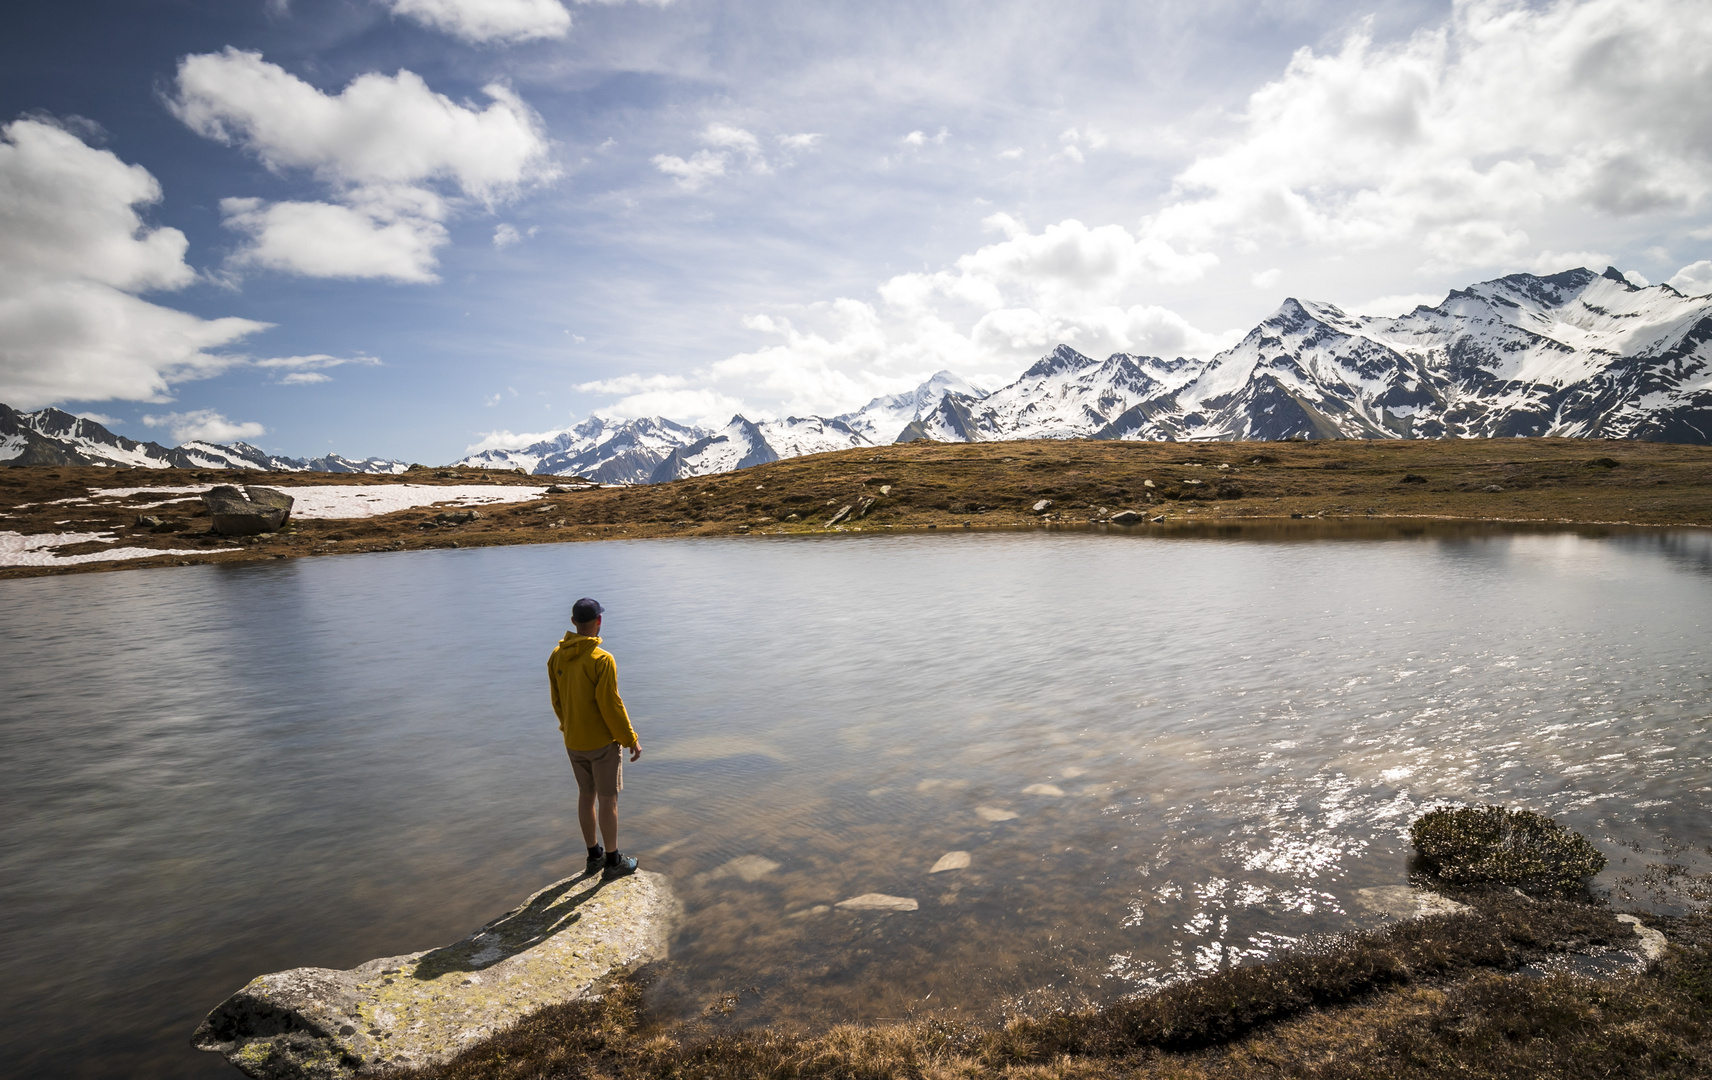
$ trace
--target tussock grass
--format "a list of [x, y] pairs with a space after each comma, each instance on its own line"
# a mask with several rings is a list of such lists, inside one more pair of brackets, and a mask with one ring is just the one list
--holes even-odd
[[602, 999], [550, 1007], [441, 1067], [403, 1074], [415, 1080], [554, 1080], [595, 1076], [617, 1080], [937, 1080], [996, 1077], [1018, 1080], [1269, 1077], [1353, 1078], [1680, 1077], [1712, 1075], [1712, 927], [1703, 916], [1674, 921], [1672, 952], [1639, 975], [1599, 982], [1564, 976], [1529, 978], [1512, 973], [1517, 966], [1552, 952], [1626, 942], [1631, 931], [1602, 907], [1565, 900], [1531, 900], [1503, 888], [1459, 894], [1474, 911], [1403, 923], [1387, 930], [1332, 940], [1250, 967], [1232, 969], [1137, 1000], [978, 1025], [931, 1020], [876, 1026], [841, 1026], [815, 1036], [766, 1030], [719, 1031], [702, 1024], [661, 1024], [646, 1017], [639, 987], [621, 982]]
[[1603, 869], [1607, 860], [1585, 837], [1536, 812], [1491, 805], [1480, 807], [1440, 807], [1427, 813], [1411, 824], [1410, 838], [1431, 873], [1454, 887], [1494, 885], [1509, 886], [1537, 895], [1575, 895], [1585, 891], [1587, 880]]

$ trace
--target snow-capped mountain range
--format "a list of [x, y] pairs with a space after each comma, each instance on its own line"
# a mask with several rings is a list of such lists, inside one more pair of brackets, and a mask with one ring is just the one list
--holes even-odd
[[111, 433], [102, 424], [51, 408], [25, 414], [0, 403], [0, 465], [83, 465], [274, 471], [401, 473], [409, 467], [403, 462], [373, 458], [354, 460], [335, 455], [312, 459], [277, 457], [247, 443], [223, 444], [191, 441], [169, 449], [153, 442], [141, 442]]
[[599, 475], [605, 455], [633, 425], [662, 426], [667, 421], [588, 421], [582, 475], [614, 481], [651, 482], [715, 473], [800, 454], [926, 438], [942, 441], [989, 441], [1038, 438], [1184, 440], [1545, 436], [1633, 438], [1702, 444], [1712, 442], [1712, 296], [1687, 297], [1665, 284], [1641, 289], [1610, 267], [1602, 275], [1582, 268], [1550, 276], [1512, 275], [1452, 292], [1443, 303], [1391, 318], [1350, 315], [1329, 304], [1288, 299], [1237, 344], [1207, 361], [1117, 354], [1098, 361], [1061, 345], [1004, 388], [988, 392], [944, 371], [910, 393], [876, 399], [853, 413], [755, 423], [739, 415], [717, 433], [677, 426], [678, 447], [652, 446], [653, 465], [635, 454], [625, 460], [626, 475]]
[[[476, 453], [457, 463], [634, 485], [718, 473], [788, 457], [927, 437], [945, 442], [1044, 438], [1163, 440], [1552, 436], [1626, 438], [1705, 444], [1712, 441], [1712, 296], [1687, 297], [1665, 284], [1641, 289], [1610, 267], [1602, 275], [1582, 268], [1549, 276], [1515, 274], [1452, 292], [1443, 303], [1391, 318], [1350, 315], [1330, 304], [1289, 299], [1234, 346], [1208, 360], [1116, 354], [1098, 361], [1062, 344], [1008, 385], [990, 392], [943, 370], [911, 392], [878, 398], [852, 413], [755, 422], [739, 415], [716, 432], [658, 417], [624, 421], [597, 417], [530, 446]], [[402, 462], [272, 458], [252, 446], [190, 443], [172, 450], [111, 435], [99, 425], [52, 409], [25, 415], [0, 406], [0, 462], [154, 464], [379, 472], [403, 471]]]

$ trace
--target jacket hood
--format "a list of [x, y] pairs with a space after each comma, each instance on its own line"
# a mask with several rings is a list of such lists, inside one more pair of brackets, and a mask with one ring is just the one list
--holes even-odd
[[558, 648], [574, 655], [583, 655], [599, 646], [602, 639], [597, 636], [586, 636], [578, 634], [573, 630], [565, 633], [559, 644]]

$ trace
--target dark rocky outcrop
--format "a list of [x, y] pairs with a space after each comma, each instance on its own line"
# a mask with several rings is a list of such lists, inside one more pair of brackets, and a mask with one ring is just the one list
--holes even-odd
[[203, 494], [203, 499], [211, 519], [211, 531], [219, 535], [241, 536], [277, 532], [289, 518], [294, 499], [277, 489], [255, 486], [242, 489], [229, 485], [220, 485]]

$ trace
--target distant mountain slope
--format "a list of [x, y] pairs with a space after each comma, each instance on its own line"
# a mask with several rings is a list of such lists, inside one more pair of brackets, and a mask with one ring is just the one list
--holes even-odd
[[1712, 296], [1689, 298], [1666, 285], [1639, 288], [1611, 268], [1600, 274], [1582, 269], [1545, 277], [1521, 273], [1452, 292], [1443, 303], [1391, 319], [1348, 315], [1332, 305], [1289, 299], [1233, 347], [1204, 362], [1116, 354], [1100, 362], [1061, 345], [1011, 384], [977, 401], [949, 394], [905, 433], [952, 441], [1077, 437], [1155, 440], [1556, 436], [1630, 438], [1695, 443], [1712, 442]]
[[656, 469], [675, 450], [708, 437], [708, 431], [657, 417], [623, 421], [594, 416], [572, 429], [516, 450], [489, 450], [460, 459], [457, 465], [489, 468], [520, 469], [541, 475], [579, 475], [602, 483], [629, 484], [649, 482]]
[[772, 447], [758, 426], [741, 416], [735, 416], [725, 428], [690, 445], [674, 449], [656, 469], [648, 481], [652, 483], [727, 472], [777, 460], [781, 457]]
[[259, 448], [241, 442], [229, 445], [192, 441], [170, 449], [154, 442], [139, 442], [110, 432], [102, 424], [51, 408], [25, 414], [0, 403], [0, 465], [82, 465], [175, 468], [376, 473], [401, 473], [408, 468], [403, 462], [373, 458], [354, 460], [335, 455], [313, 459], [296, 459], [270, 455]]
[[877, 397], [858, 410], [835, 417], [870, 444], [885, 444], [898, 441], [906, 428], [936, 410], [947, 393], [978, 400], [987, 396], [987, 391], [948, 371], [941, 370], [913, 390], [899, 394]]

